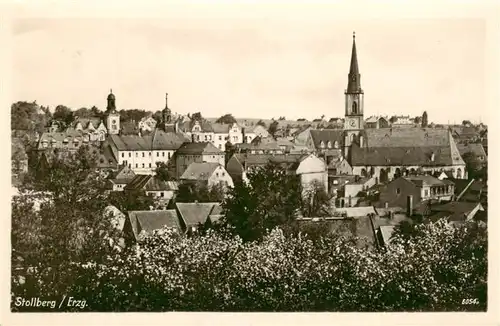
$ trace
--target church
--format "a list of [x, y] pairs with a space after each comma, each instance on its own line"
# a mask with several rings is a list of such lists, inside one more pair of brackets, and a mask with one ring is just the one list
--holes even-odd
[[445, 129], [416, 127], [412, 128], [382, 128], [378, 129], [365, 127], [364, 112], [364, 92], [361, 86], [361, 75], [359, 69], [355, 35], [353, 35], [351, 59], [347, 85], [345, 92], [345, 119], [343, 130], [310, 130], [303, 140], [306, 146], [318, 152], [322, 153], [329, 165], [342, 160], [346, 160], [352, 169], [352, 174], [364, 177], [374, 177], [379, 182], [387, 182], [399, 176], [420, 173], [450, 172], [457, 179], [466, 178], [465, 163], [449, 130]]

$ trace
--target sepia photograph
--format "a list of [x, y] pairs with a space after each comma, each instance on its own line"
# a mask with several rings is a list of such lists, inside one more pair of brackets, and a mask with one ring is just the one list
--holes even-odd
[[488, 129], [498, 121], [488, 120], [487, 53], [488, 25], [485, 19], [452, 17], [375, 19], [351, 17], [331, 19], [328, 7], [303, 5], [305, 13], [285, 14], [287, 5], [260, 6], [261, 15], [247, 6], [194, 6], [148, 18], [120, 15], [21, 17], [12, 20], [10, 128], [11, 161], [10, 266], [10, 313], [149, 312], [488, 312], [488, 256]]

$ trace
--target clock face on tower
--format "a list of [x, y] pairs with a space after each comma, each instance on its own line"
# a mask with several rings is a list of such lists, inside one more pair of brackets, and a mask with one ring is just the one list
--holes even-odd
[[355, 120], [350, 120], [350, 123], [349, 123], [351, 127], [354, 127], [356, 123]]

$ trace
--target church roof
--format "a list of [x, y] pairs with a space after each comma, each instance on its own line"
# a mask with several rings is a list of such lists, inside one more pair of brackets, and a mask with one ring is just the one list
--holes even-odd
[[319, 130], [311, 129], [310, 132], [314, 145], [315, 148], [320, 148], [321, 142], [323, 141], [326, 147], [329, 141], [333, 142], [332, 143], [332, 148], [333, 146], [335, 141], [337, 141], [340, 147], [343, 142], [343, 135], [344, 133], [342, 129], [329, 129]]
[[353, 35], [353, 43], [352, 47], [351, 60], [349, 74], [349, 78], [348, 82], [347, 91], [349, 93], [355, 93], [361, 91], [361, 87], [359, 69], [357, 57], [356, 44], [355, 39], [355, 35]]
[[207, 142], [186, 142], [177, 150], [177, 154], [186, 154], [191, 155], [195, 154], [199, 155], [206, 154], [222, 154], [223, 152], [212, 144], [213, 143]]
[[112, 141], [119, 150], [126, 151], [139, 151], [162, 150], [176, 150], [187, 140], [183, 135], [176, 133], [168, 133], [157, 129], [154, 133], [145, 136], [133, 135], [109, 135]]
[[[459, 153], [455, 143], [448, 130], [442, 129], [419, 128], [397, 129], [364, 129], [361, 134], [364, 138], [363, 148], [353, 145], [351, 153], [351, 162], [353, 166], [365, 165], [370, 166], [377, 165], [381, 166], [400, 165], [405, 166], [414, 165], [431, 166], [454, 165], [465, 165]], [[434, 160], [431, 159], [434, 153]]]

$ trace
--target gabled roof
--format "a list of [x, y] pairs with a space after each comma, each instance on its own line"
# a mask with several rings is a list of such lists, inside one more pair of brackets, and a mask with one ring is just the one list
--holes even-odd
[[123, 188], [126, 190], [133, 190], [156, 191], [173, 191], [178, 190], [178, 185], [174, 182], [166, 182], [159, 179], [152, 175], [137, 175]]
[[212, 211], [215, 205], [217, 205], [220, 203], [213, 202], [209, 203], [176, 203], [177, 210], [179, 211], [180, 215], [184, 222], [187, 227], [196, 226], [200, 223], [204, 224]]
[[139, 151], [162, 150], [176, 150], [186, 141], [186, 137], [179, 133], [169, 133], [156, 129], [154, 132], [148, 135], [141, 136], [137, 135], [110, 135], [111, 140], [120, 151]]
[[173, 228], [181, 232], [181, 227], [179, 219], [175, 210], [152, 210], [150, 211], [129, 211], [128, 215], [132, 228], [133, 233], [136, 240], [140, 237], [139, 236], [143, 231], [147, 233], [166, 227]]
[[223, 154], [224, 152], [219, 149], [209, 142], [185, 142], [178, 148], [177, 153], [179, 155], [195, 155], [216, 154]]
[[118, 170], [109, 177], [114, 183], [121, 183], [125, 184], [128, 183], [134, 179], [136, 175], [132, 169], [127, 166], [129, 165], [122, 165]]
[[212, 129], [214, 133], [218, 133], [225, 134], [229, 133], [229, 131], [232, 125], [231, 124], [213, 123], [212, 124]]
[[321, 142], [323, 142], [326, 148], [328, 141], [331, 141], [332, 149], [336, 140], [341, 148], [343, 141], [343, 135], [344, 133], [342, 129], [327, 129], [321, 130], [311, 129], [310, 134], [314, 144], [314, 147], [318, 149], [321, 148]]
[[218, 168], [223, 167], [219, 163], [205, 162], [192, 162], [187, 168], [180, 178], [182, 180], [208, 180]]
[[199, 124], [202, 132], [214, 132], [212, 125], [209, 121], [205, 120], [200, 121], [194, 120], [190, 120], [188, 121], [184, 121], [179, 124], [179, 127], [182, 131], [187, 132], [191, 132], [193, 128], [196, 124]]
[[80, 123], [84, 129], [87, 129], [88, 128], [91, 123], [93, 127], [97, 129], [101, 123], [103, 123], [102, 119], [98, 117], [93, 117], [83, 118], [77, 117], [77, 118], [72, 124], [72, 125], [75, 129], [78, 123]]
[[470, 152], [474, 154], [476, 156], [481, 156], [486, 157], [486, 153], [482, 144], [480, 143], [471, 143], [467, 144], [457, 144], [457, 147], [459, 151], [462, 156], [467, 153]]
[[435, 186], [442, 185], [455, 184], [451, 181], [446, 179], [442, 180], [439, 180], [439, 179], [429, 175], [416, 175], [418, 176], [414, 176], [402, 177], [405, 179], [411, 182], [420, 187], [425, 186]]

